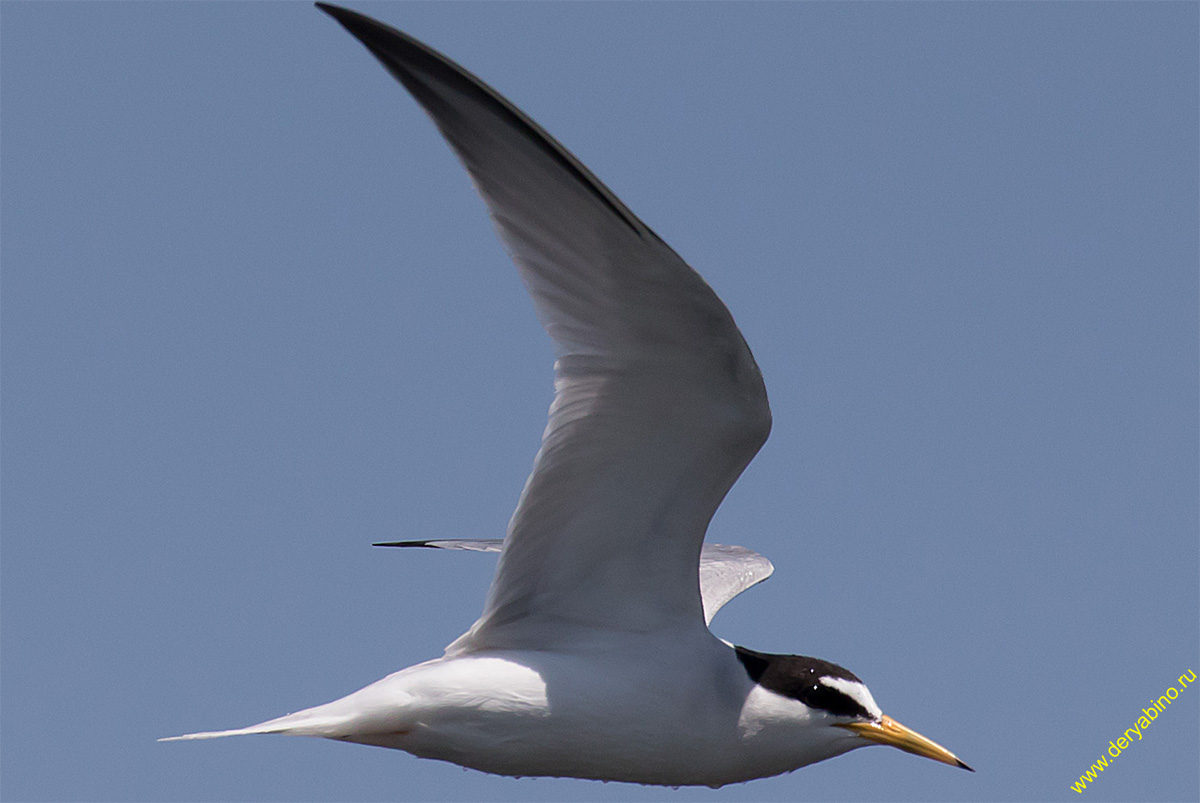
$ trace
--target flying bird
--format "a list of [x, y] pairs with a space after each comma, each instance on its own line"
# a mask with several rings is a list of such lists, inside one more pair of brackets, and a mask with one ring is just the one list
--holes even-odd
[[707, 625], [720, 606], [773, 571], [769, 560], [745, 548], [704, 543], [705, 531], [720, 502], [769, 435], [771, 416], [760, 370], [727, 308], [704, 280], [561, 144], [496, 91], [440, 53], [399, 31], [352, 10], [316, 3], [362, 43], [423, 107], [462, 162], [486, 204], [555, 347], [555, 395], [540, 449], [503, 541], [410, 541], [385, 544], [499, 552], [499, 563], [480, 618], [438, 658], [398, 671], [344, 698], [245, 728], [172, 737], [191, 740], [246, 734], [304, 735], [385, 747], [501, 775], [570, 777], [662, 785], [723, 785], [784, 773], [867, 745], [887, 745], [968, 770], [950, 751], [886, 716], [858, 676], [834, 663], [806, 656], [769, 654], [734, 645], [713, 635]]

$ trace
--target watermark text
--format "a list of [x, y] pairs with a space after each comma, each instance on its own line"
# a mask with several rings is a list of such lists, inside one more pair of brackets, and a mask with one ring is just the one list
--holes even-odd
[[1071, 784], [1071, 788], [1078, 793], [1082, 794], [1088, 784], [1094, 782], [1105, 769], [1111, 766], [1116, 758], [1136, 741], [1142, 741], [1145, 732], [1156, 718], [1167, 709], [1179, 695], [1181, 688], [1186, 689], [1189, 684], [1196, 682], [1197, 676], [1193, 669], [1176, 679], [1179, 687], [1171, 686], [1148, 707], [1142, 709], [1142, 716], [1138, 717], [1134, 726], [1128, 729], [1114, 741], [1110, 741], [1109, 749], [1075, 782]]

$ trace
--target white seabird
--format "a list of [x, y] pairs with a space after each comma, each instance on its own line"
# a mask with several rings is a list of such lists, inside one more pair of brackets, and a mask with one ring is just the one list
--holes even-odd
[[759, 368], [730, 314], [709, 286], [564, 147], [494, 90], [430, 47], [363, 14], [317, 3], [360, 41], [424, 107], [471, 175], [556, 347], [555, 396], [536, 461], [503, 541], [396, 542], [400, 545], [501, 551], [481, 617], [438, 658], [404, 669], [341, 699], [249, 727], [171, 737], [184, 740], [266, 733], [312, 736], [382, 746], [507, 776], [562, 776], [652, 784], [719, 786], [783, 773], [870, 744], [885, 744], [969, 770], [954, 754], [884, 715], [863, 683], [847, 669], [815, 658], [758, 653], [715, 638], [706, 625], [719, 606], [771, 573], [771, 563], [749, 549], [702, 544], [708, 524], [720, 502], [767, 437], [772, 420]]

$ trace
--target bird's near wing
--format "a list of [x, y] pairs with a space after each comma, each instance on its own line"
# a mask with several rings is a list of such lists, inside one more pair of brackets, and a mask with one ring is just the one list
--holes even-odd
[[[760, 554], [740, 546], [704, 543], [699, 564], [699, 584], [706, 625], [725, 604], [744, 591], [770, 577], [774, 568], [770, 561]], [[435, 539], [386, 542], [373, 545], [388, 547], [418, 547], [479, 552], [501, 553], [504, 539]]]
[[555, 394], [541, 447], [512, 519], [483, 614], [470, 631], [447, 649], [452, 653], [484, 648], [549, 649], [574, 643], [588, 628], [645, 632], [696, 625], [703, 615], [696, 573], [705, 530], [720, 501], [768, 436], [771, 417], [759, 369], [727, 309], [705, 282], [576, 159], [521, 111], [458, 65], [413, 38], [355, 12], [318, 3], [354, 35], [421, 104], [469, 171], [556, 347]]

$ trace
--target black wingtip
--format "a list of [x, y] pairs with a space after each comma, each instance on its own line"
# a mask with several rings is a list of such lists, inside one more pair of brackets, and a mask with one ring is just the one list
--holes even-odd
[[959, 760], [956, 756], [957, 766], [961, 768], [971, 772], [975, 772], [975, 770], [960, 759]]
[[379, 28], [386, 27], [374, 19], [355, 11], [343, 7], [322, 2], [315, 2], [316, 8], [332, 17], [358, 37], [360, 31], [370, 28]]
[[323, 12], [328, 14], [336, 18], [338, 17], [339, 13], [343, 13], [347, 10], [327, 3], [319, 2], [315, 2], [315, 7]]
[[372, 546], [377, 547], [426, 547], [430, 545], [430, 541], [420, 540], [411, 540], [407, 541], [403, 541], [381, 542], [373, 543]]

